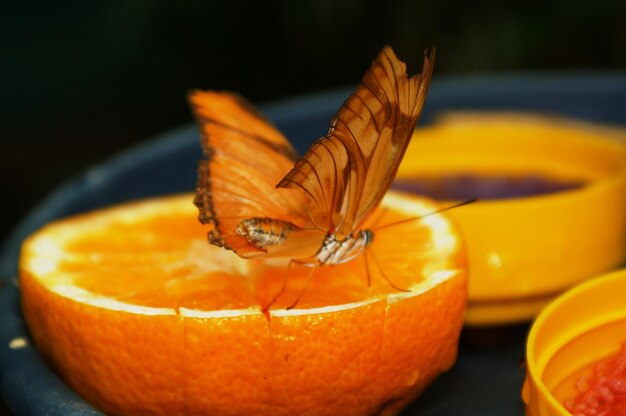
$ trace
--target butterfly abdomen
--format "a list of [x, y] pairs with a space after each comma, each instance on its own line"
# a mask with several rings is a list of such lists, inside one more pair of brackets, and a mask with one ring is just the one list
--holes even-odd
[[297, 229], [294, 225], [289, 222], [271, 218], [256, 217], [243, 220], [237, 225], [237, 234], [247, 239], [253, 245], [260, 248], [281, 244], [284, 242], [290, 232]]

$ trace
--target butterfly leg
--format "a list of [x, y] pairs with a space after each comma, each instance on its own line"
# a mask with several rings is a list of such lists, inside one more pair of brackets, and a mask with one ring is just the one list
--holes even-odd
[[310, 267], [311, 267], [311, 270], [308, 276], [304, 286], [293, 303], [285, 309], [289, 310], [292, 309], [297, 305], [301, 298], [308, 288], [309, 285], [312, 279], [313, 275], [315, 271], [319, 266], [315, 263], [312, 263], [300, 262], [296, 260], [292, 260], [292, 261], [305, 266]]
[[[284, 279], [280, 289], [272, 298], [268, 304], [262, 308], [261, 313], [265, 314], [269, 309], [285, 291], [290, 273], [291, 268], [294, 263], [301, 265], [308, 266], [314, 266], [314, 264], [301, 261], [293, 259], [291, 259], [288, 264]], [[292, 306], [286, 309], [290, 309], [294, 307], [300, 299], [301, 294], [296, 301]], [[307, 285], [308, 287], [308, 280]]]
[[403, 292], [412, 292], [408, 289], [405, 289], [400, 287], [395, 284], [387, 277], [378, 261], [373, 252], [366, 248], [366, 253], [369, 252], [375, 263], [380, 274], [391, 287], [398, 291]]
[[384, 206], [378, 210], [380, 211], [378, 215], [377, 216], [368, 227], [370, 229], [375, 230], [376, 228], [380, 223], [389, 211], [389, 207]]
[[295, 260], [291, 260], [288, 264], [284, 279], [280, 289], [279, 290], [272, 298], [270, 302], [265, 306], [263, 307], [261, 313], [265, 314], [269, 309], [284, 292], [286, 288], [289, 275], [292, 264]]
[[369, 267], [368, 255], [367, 257], [368, 250], [364, 250], [363, 255], [365, 266], [366, 273], [367, 277], [367, 282], [368, 288], [372, 289], [371, 288], [371, 275]]

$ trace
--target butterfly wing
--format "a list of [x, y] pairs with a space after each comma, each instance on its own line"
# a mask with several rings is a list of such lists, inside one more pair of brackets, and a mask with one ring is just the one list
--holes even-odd
[[[318, 229], [311, 230], [307, 214], [308, 204], [301, 192], [292, 190], [276, 190], [275, 185], [293, 165], [295, 160], [295, 151], [281, 133], [276, 129], [250, 104], [239, 96], [231, 93], [206, 91], [192, 91], [187, 98], [200, 126], [202, 147], [205, 157], [199, 167], [196, 197], [194, 203], [199, 207], [199, 221], [213, 227], [208, 233], [209, 240], [212, 244], [232, 250], [242, 257], [253, 257], [263, 255], [302, 255], [306, 253], [314, 254], [319, 247], [324, 236]], [[251, 218], [274, 218], [274, 228], [285, 225], [292, 243], [261, 247], [237, 231], [243, 220]]]
[[406, 65], [398, 59], [390, 47], [386, 46], [379, 54], [363, 78], [355, 93], [346, 100], [331, 123], [328, 134], [316, 142], [279, 183], [280, 188], [301, 189], [309, 197], [311, 221], [318, 227], [337, 233], [339, 237], [346, 236], [354, 231], [381, 201], [393, 179], [409, 142], [422, 109], [433, 70], [434, 50], [425, 52], [423, 72], [408, 78], [406, 72]]

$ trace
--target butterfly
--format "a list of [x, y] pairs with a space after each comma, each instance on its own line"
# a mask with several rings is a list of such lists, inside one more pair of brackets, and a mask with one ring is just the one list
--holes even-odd
[[422, 111], [432, 74], [435, 54], [434, 49], [425, 51], [422, 72], [408, 78], [405, 64], [399, 60], [389, 46], [385, 46], [375, 59], [355, 91], [343, 104], [331, 122], [328, 134], [314, 142], [300, 159], [286, 138], [274, 127], [247, 101], [234, 93], [196, 90], [187, 95], [190, 105], [199, 125], [204, 158], [199, 165], [196, 195], [194, 201], [199, 210], [199, 222], [212, 226], [207, 236], [210, 243], [233, 251], [242, 258], [271, 257], [285, 257], [318, 266], [343, 263], [358, 257], [373, 240], [374, 232], [362, 226], [379, 204], [391, 184]]

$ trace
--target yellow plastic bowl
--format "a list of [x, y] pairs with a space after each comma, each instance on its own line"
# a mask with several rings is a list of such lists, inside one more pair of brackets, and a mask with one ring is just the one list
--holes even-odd
[[623, 131], [559, 119], [511, 114], [465, 114], [448, 115], [434, 125], [417, 130], [397, 174], [397, 179], [403, 181], [426, 176], [464, 174], [488, 176], [513, 176], [536, 175], [548, 178], [584, 181], [585, 185], [573, 190], [518, 198], [485, 200], [449, 211], [449, 215], [459, 223], [467, 241], [470, 265], [469, 300], [466, 324], [483, 326], [529, 321], [552, 299], [566, 289], [588, 278], [620, 266], [626, 258], [626, 146], [619, 140], [626, 137]]
[[598, 361], [617, 354], [621, 346], [626, 340], [626, 270], [621, 270], [582, 284], [562, 295], [541, 312], [531, 329], [527, 343], [527, 377], [521, 394], [526, 404], [526, 416], [565, 416], [571, 414], [561, 405], [565, 400], [577, 395], [573, 384], [578, 377], [578, 373]]

